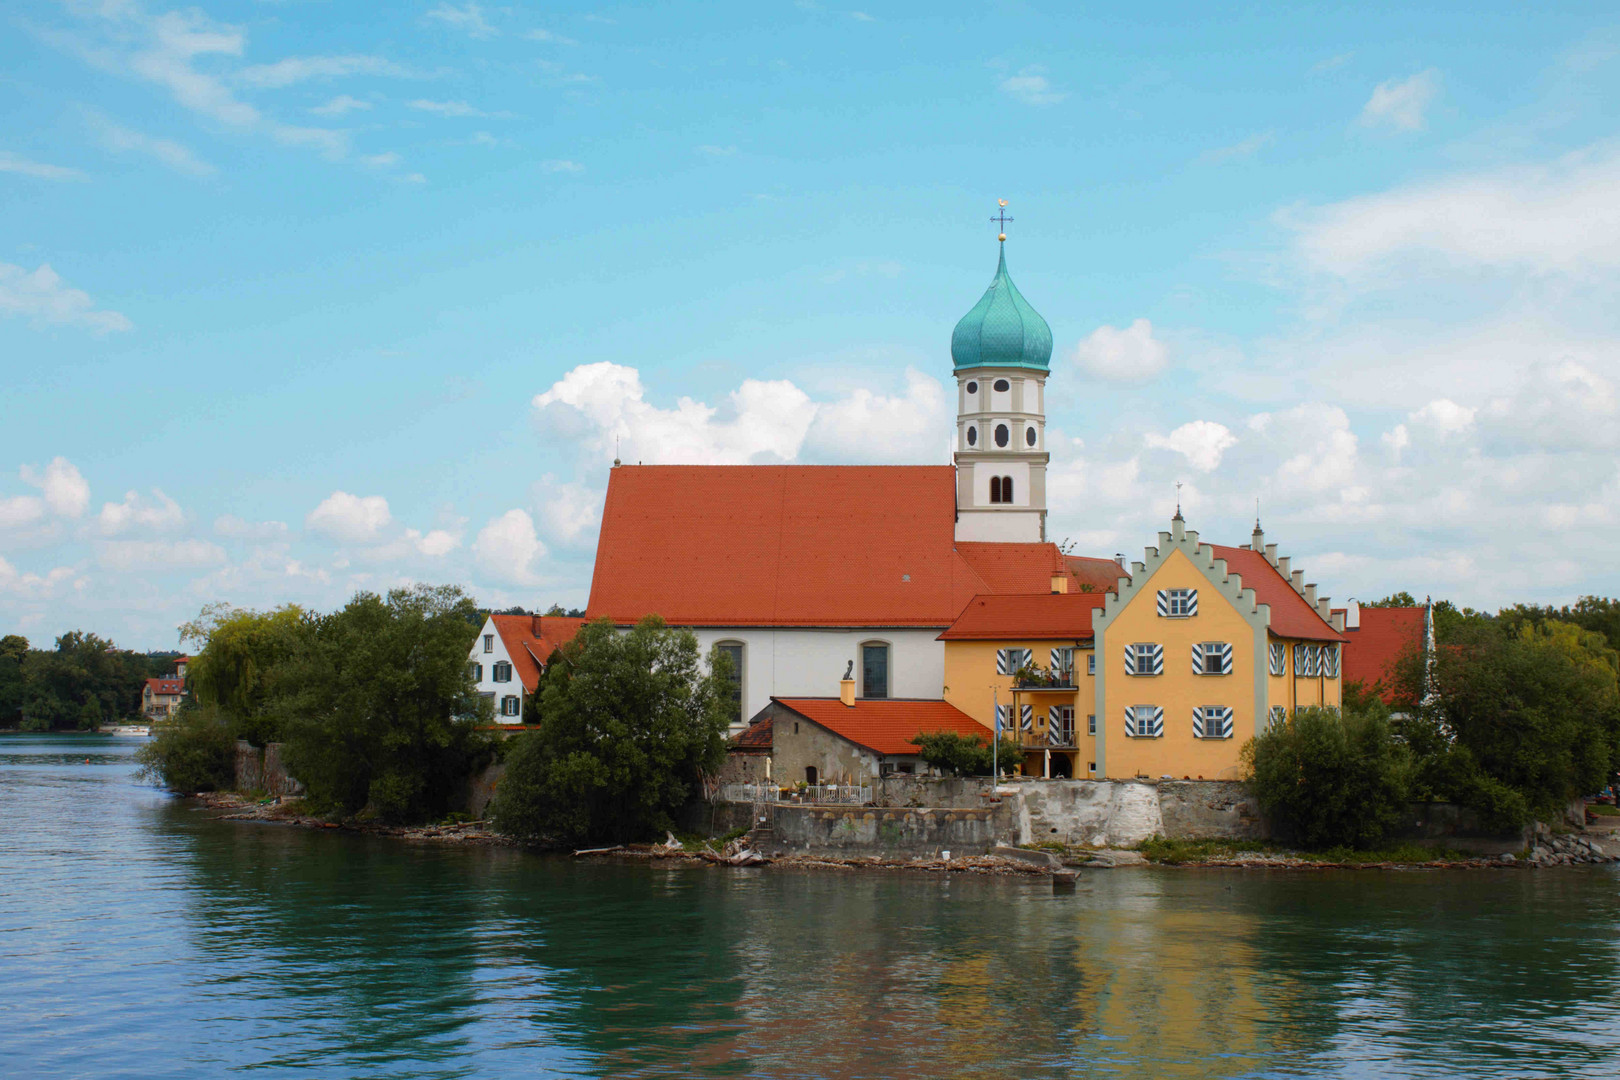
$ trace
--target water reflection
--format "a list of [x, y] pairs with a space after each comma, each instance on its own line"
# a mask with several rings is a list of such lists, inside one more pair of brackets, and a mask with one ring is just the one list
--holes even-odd
[[591, 863], [497, 849], [444, 848], [284, 827], [220, 822], [133, 782], [129, 741], [0, 738], [0, 1056], [10, 1075], [212, 1076], [246, 1070], [298, 1077], [626, 1076], [981, 1077], [1158, 1076], [1602, 1076], [1620, 1074], [1620, 1027], [1607, 1003], [1618, 960], [1616, 875], [1605, 870], [1458, 873], [1120, 871], [1087, 875], [1078, 895], [1054, 897], [1042, 881], [878, 872], [735, 871], [683, 865]]

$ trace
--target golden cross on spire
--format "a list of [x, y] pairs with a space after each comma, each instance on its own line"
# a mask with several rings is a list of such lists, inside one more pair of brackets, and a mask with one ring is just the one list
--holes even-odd
[[999, 229], [998, 241], [1006, 241], [1005, 224], [1014, 219], [1006, 215], [1006, 208], [1008, 204], [1008, 200], [1004, 199], [998, 199], [998, 204], [999, 208], [998, 215], [991, 218], [992, 222], [998, 223]]

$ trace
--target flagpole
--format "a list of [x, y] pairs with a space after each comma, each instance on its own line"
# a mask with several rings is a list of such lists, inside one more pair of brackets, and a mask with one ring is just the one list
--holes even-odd
[[993, 760], [992, 779], [993, 784], [999, 783], [999, 768], [998, 755], [1001, 726], [999, 707], [999, 688], [993, 687], [994, 718], [992, 756]]

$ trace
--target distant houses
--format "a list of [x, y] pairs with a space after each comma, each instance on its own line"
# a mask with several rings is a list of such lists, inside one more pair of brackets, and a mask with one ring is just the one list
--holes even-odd
[[492, 703], [495, 722], [508, 725], [525, 724], [525, 698], [535, 692], [540, 679], [555, 650], [575, 636], [585, 619], [560, 616], [490, 614], [475, 639], [469, 654], [469, 664], [477, 692]]

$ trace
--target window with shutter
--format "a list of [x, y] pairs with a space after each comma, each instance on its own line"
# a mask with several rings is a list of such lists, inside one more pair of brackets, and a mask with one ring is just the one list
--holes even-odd
[[1206, 739], [1226, 739], [1232, 737], [1233, 727], [1233, 709], [1225, 706], [1204, 706], [1193, 709], [1193, 728], [1195, 737]]
[[1286, 644], [1279, 642], [1274, 642], [1269, 645], [1270, 663], [1270, 673], [1274, 676], [1283, 676], [1286, 672], [1287, 650]]
[[1126, 706], [1126, 731], [1129, 736], [1135, 738], [1156, 738], [1163, 735], [1163, 707], [1151, 705]]
[[1340, 674], [1340, 647], [1336, 645], [1323, 646], [1323, 674], [1329, 678], [1338, 678]]
[[1197, 615], [1197, 589], [1166, 589], [1157, 591], [1157, 612], [1159, 616], [1170, 618], [1185, 618]]
[[1226, 675], [1232, 672], [1232, 647], [1230, 643], [1206, 642], [1192, 645], [1192, 670], [1195, 675]]
[[1278, 705], [1270, 707], [1269, 714], [1271, 726], [1276, 727], [1286, 723], [1287, 715], [1287, 710], [1285, 706]]
[[1153, 643], [1133, 643], [1125, 646], [1125, 668], [1127, 674], [1141, 676], [1160, 675], [1163, 671], [1163, 646]]

